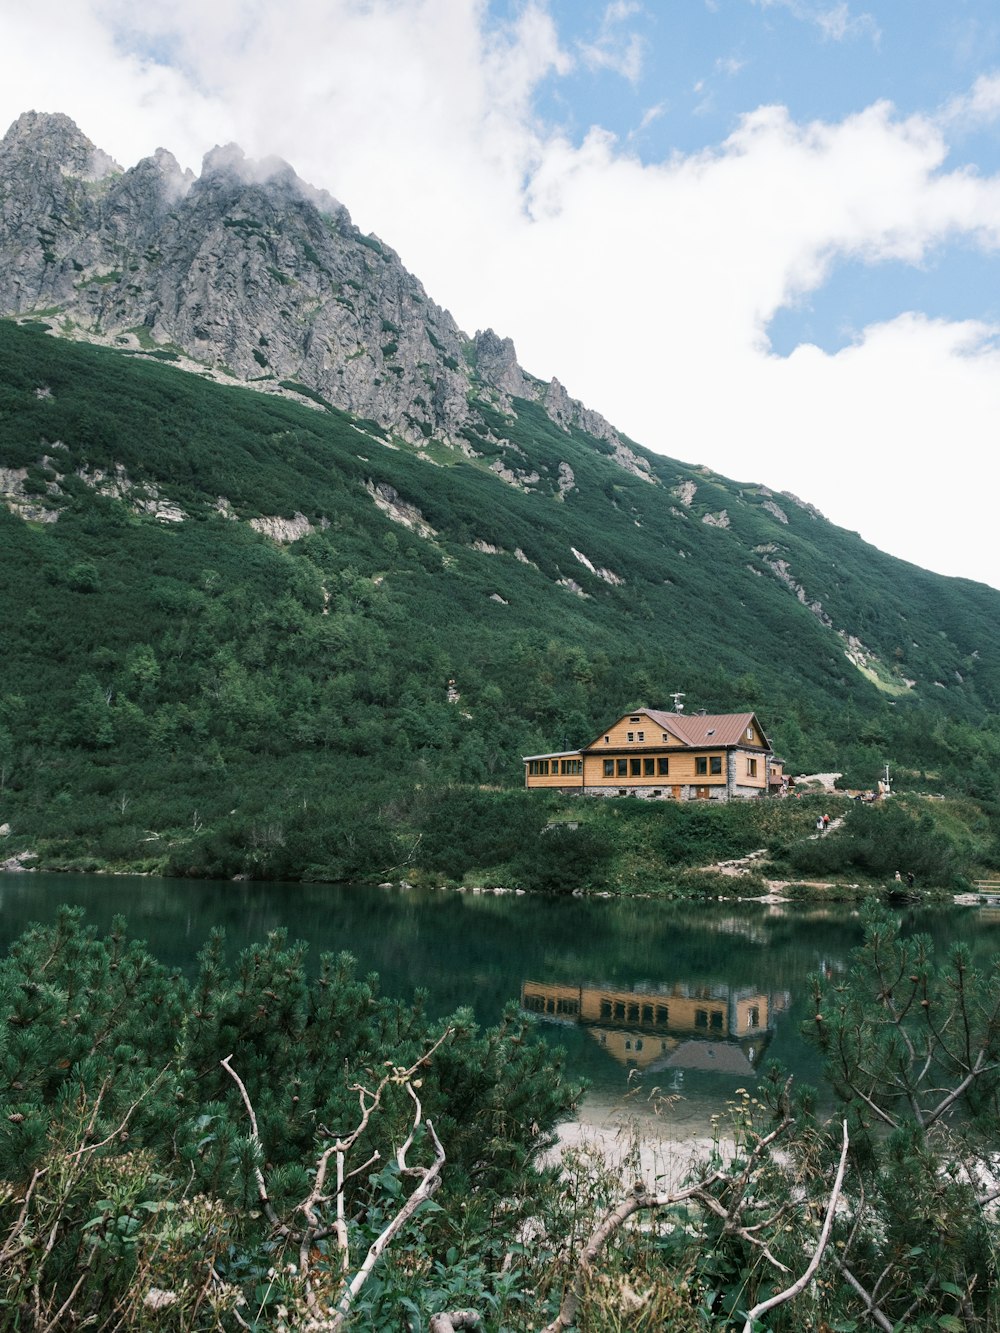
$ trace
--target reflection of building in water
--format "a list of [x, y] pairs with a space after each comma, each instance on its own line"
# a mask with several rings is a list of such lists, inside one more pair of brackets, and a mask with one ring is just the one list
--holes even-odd
[[788, 1006], [788, 993], [761, 993], [750, 987], [738, 989], [723, 985], [697, 987], [678, 983], [671, 987], [623, 990], [606, 987], [561, 985], [527, 981], [522, 984], [521, 1003], [525, 1010], [555, 1021], [580, 1023], [607, 1053], [627, 1067], [642, 1070], [681, 1068], [711, 1070], [736, 1074], [749, 1073], [757, 1065], [772, 1033], [774, 1016]]

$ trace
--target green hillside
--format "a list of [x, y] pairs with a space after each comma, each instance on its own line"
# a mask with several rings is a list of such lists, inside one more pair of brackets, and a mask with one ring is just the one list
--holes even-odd
[[[513, 418], [480, 403], [483, 425], [455, 444], [410, 445], [301, 394], [283, 398], [217, 385], [156, 358], [52, 339], [41, 326], [0, 325], [0, 588], [0, 821], [12, 827], [3, 849], [33, 849], [47, 865], [146, 867], [157, 871], [328, 878], [396, 875], [417, 866], [449, 785], [520, 787], [522, 754], [586, 743], [610, 718], [635, 705], [668, 706], [672, 691], [710, 712], [754, 708], [791, 772], [843, 769], [847, 780], [869, 786], [888, 761], [899, 785], [971, 797], [995, 810], [1000, 756], [1000, 594], [979, 584], [934, 576], [883, 554], [797, 501], [641, 451], [623, 460], [607, 442], [554, 424], [538, 405], [518, 400]], [[504, 818], [512, 836], [530, 798], [511, 794]], [[298, 540], [275, 541], [273, 520], [298, 516]]]

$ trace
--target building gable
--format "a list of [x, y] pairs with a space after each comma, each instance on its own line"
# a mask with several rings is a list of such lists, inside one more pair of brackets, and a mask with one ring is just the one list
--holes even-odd
[[680, 731], [671, 724], [676, 721], [676, 715], [640, 708], [623, 715], [603, 731], [588, 745], [583, 747], [584, 751], [595, 752], [609, 746], [626, 745], [676, 745], [685, 746], [687, 742]]

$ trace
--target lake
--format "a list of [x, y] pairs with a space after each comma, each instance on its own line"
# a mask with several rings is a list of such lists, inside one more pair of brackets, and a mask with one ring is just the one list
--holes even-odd
[[[857, 910], [842, 905], [669, 902], [637, 899], [559, 898], [354, 886], [245, 883], [26, 873], [0, 875], [0, 945], [5, 949], [32, 922], [50, 922], [61, 903], [85, 907], [88, 921], [103, 930], [119, 912], [162, 962], [190, 971], [213, 926], [223, 926], [232, 955], [277, 927], [309, 943], [312, 955], [345, 950], [357, 957], [363, 972], [379, 972], [384, 993], [407, 997], [422, 988], [435, 1015], [470, 1005], [481, 1024], [492, 1024], [512, 999], [537, 1016], [543, 1036], [566, 1049], [570, 1071], [591, 1085], [580, 1120], [607, 1129], [630, 1117], [679, 1143], [701, 1139], [738, 1088], [751, 1089], [767, 1060], [777, 1059], [800, 1081], [819, 1085], [821, 1063], [799, 1031], [808, 1010], [808, 978], [819, 970], [831, 977], [845, 970], [862, 933]], [[1000, 951], [1000, 913], [970, 908], [902, 911], [905, 932], [927, 931], [940, 947], [964, 939], [980, 958]], [[657, 1117], [653, 1088], [675, 1100]]]

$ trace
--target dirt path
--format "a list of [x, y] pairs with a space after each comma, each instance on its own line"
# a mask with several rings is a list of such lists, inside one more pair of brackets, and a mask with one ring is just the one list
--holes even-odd
[[[737, 878], [755, 873], [759, 868], [761, 862], [766, 862], [768, 852], [766, 848], [761, 848], [739, 857], [718, 862], [701, 868], [702, 870], [714, 872], [728, 877]], [[831, 882], [796, 879], [795, 881], [774, 879], [764, 876], [764, 881], [769, 891], [763, 901], [782, 901], [776, 896], [793, 882], [820, 889], [835, 887]], [[830, 821], [827, 827], [810, 835], [813, 840], [826, 836], [843, 824], [843, 816], [838, 816]], [[840, 774], [812, 775], [834, 779]]]

